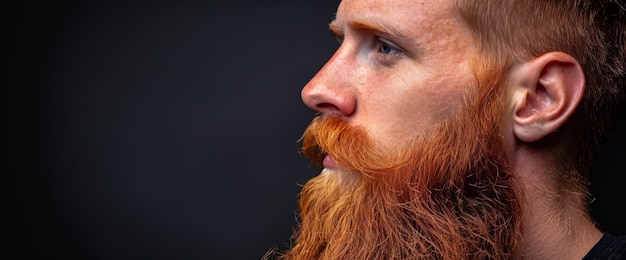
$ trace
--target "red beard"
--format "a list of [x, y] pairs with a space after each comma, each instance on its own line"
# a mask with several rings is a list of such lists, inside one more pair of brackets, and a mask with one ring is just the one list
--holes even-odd
[[320, 165], [325, 155], [329, 153], [342, 168], [342, 172], [327, 171], [311, 180], [303, 188], [300, 198], [300, 225], [295, 235], [295, 245], [283, 257], [287, 259], [476, 259], [511, 258], [521, 239], [519, 193], [508, 163], [499, 129], [499, 115], [502, 109], [500, 80], [501, 70], [480, 78], [496, 80], [482, 82], [474, 95], [468, 95], [467, 102], [458, 113], [443, 122], [432, 132], [416, 136], [397, 150], [380, 149], [368, 136], [364, 129], [348, 125], [341, 117], [328, 115], [315, 118], [303, 135], [302, 151], [313, 163]]

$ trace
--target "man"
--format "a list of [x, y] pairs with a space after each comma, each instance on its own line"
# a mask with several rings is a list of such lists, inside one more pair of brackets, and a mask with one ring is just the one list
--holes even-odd
[[620, 0], [564, 0], [560, 1], [472, 0], [343, 0], [329, 28], [342, 43], [336, 53], [302, 91], [304, 103], [320, 113], [302, 137], [302, 151], [314, 163], [323, 167], [322, 173], [304, 185], [300, 200], [300, 223], [293, 246], [283, 257], [289, 259], [490, 259], [618, 259], [626, 256], [626, 238], [603, 233], [595, 225], [587, 210], [587, 173], [599, 144], [608, 134], [611, 125], [623, 110], [626, 82], [626, 4]]

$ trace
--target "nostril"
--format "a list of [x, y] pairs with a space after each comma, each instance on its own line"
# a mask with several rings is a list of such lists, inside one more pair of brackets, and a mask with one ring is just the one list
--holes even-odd
[[332, 111], [337, 112], [341, 110], [336, 106], [330, 103], [320, 103], [316, 105], [316, 108], [321, 111]]
[[335, 113], [339, 114], [343, 116], [349, 116], [354, 113], [355, 110], [354, 103], [350, 102], [345, 102], [334, 104], [336, 103], [326, 102], [322, 102], [315, 105], [314, 109], [322, 113]]

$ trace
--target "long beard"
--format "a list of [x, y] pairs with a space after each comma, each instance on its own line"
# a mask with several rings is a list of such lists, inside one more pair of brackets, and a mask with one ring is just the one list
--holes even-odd
[[324, 116], [315, 118], [303, 135], [302, 152], [314, 163], [320, 165], [324, 156], [329, 153], [343, 170], [339, 172], [324, 170], [322, 174], [312, 179], [304, 186], [300, 196], [300, 225], [295, 234], [295, 245], [283, 257], [287, 259], [486, 259], [511, 258], [521, 239], [520, 222], [521, 211], [518, 201], [519, 191], [510, 170], [498, 129], [501, 104], [499, 80], [477, 89], [458, 113], [445, 120], [432, 132], [414, 137], [397, 149], [382, 149], [369, 137], [364, 129], [348, 125], [339, 116]]

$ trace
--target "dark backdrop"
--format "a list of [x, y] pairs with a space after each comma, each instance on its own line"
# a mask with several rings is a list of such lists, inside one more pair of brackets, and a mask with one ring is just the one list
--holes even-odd
[[[27, 256], [45, 259], [258, 259], [272, 246], [285, 247], [294, 225], [297, 194], [302, 184], [318, 172], [297, 154], [297, 140], [313, 115], [300, 101], [300, 89], [330, 57], [337, 45], [327, 28], [339, 0], [231, 1], [40, 1], [29, 0], [6, 10], [11, 42], [3, 99], [5, 133], [4, 138], [8, 153], [5, 173], [8, 178], [6, 235], [9, 254], [19, 259]], [[625, 233], [624, 216], [624, 131], [608, 143], [594, 171], [604, 173], [594, 175], [594, 215], [604, 229], [616, 233]]]

